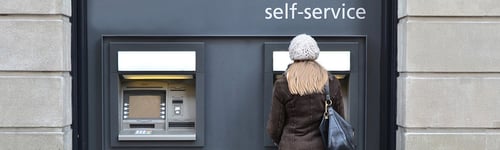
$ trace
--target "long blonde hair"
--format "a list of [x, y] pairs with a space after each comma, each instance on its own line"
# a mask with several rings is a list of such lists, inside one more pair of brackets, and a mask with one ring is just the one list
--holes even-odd
[[328, 80], [328, 72], [319, 64], [313, 60], [307, 60], [305, 61], [296, 61], [290, 65], [286, 72], [286, 78], [288, 82], [288, 86], [291, 93], [294, 94], [303, 95], [315, 93], [323, 93], [324, 86]]

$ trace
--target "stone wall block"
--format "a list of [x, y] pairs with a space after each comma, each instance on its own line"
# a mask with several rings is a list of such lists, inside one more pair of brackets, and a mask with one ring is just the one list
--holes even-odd
[[398, 140], [398, 149], [405, 150], [473, 150], [497, 150], [500, 146], [500, 142], [498, 142], [500, 135], [500, 130], [479, 130], [457, 129], [459, 130], [451, 129], [437, 129], [429, 130], [425, 129], [407, 130], [400, 128], [397, 133], [400, 140]]
[[397, 122], [399, 126], [414, 128], [500, 128], [500, 103], [499, 99], [500, 91], [500, 74], [473, 74], [461, 73], [451, 74], [429, 73], [402, 73], [398, 80], [398, 107]]
[[413, 16], [500, 16], [500, 1], [496, 0], [434, 0], [398, 0], [399, 5], [398, 12], [398, 17]]
[[67, 16], [71, 16], [71, 0], [3, 0], [1, 1], [0, 10], [0, 14], [62, 14]]
[[5, 150], [71, 150], [72, 142], [72, 130], [67, 127], [69, 129], [65, 129], [65, 131], [53, 132], [33, 131], [27, 132], [21, 131], [23, 132], [15, 131], [17, 132], [4, 131], [0, 131], [0, 149]]
[[398, 26], [398, 68], [399, 72], [500, 72], [500, 49], [497, 42], [500, 41], [500, 34], [494, 34], [500, 27], [500, 19], [496, 18], [444, 18], [422, 17], [408, 17], [401, 20]]
[[3, 110], [0, 114], [0, 127], [63, 127], [71, 124], [71, 78], [69, 73], [12, 73], [8, 74], [4, 73], [0, 73], [0, 96], [0, 110]]
[[0, 45], [0, 53], [2, 57], [0, 60], [0, 70], [7, 71], [71, 71], [71, 25], [69, 22], [67, 17], [59, 16], [0, 16]]

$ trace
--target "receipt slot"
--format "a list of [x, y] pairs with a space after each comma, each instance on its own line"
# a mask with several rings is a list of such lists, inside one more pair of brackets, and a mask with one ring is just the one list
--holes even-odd
[[[110, 48], [109, 58], [111, 72], [109, 78], [110, 103], [109, 107], [110, 117], [111, 138], [117, 140], [112, 140], [112, 146], [126, 145], [172, 146], [187, 145], [198, 145], [203, 144], [203, 68], [202, 64], [203, 43], [153, 42], [135, 43], [111, 43]], [[155, 141], [155, 143], [148, 142]]]
[[[344, 104], [344, 112], [346, 118], [356, 130], [357, 143], [362, 142], [364, 134], [364, 85], [364, 44], [360, 41], [355, 41], [351, 42], [317, 42], [321, 50], [318, 58], [316, 61], [320, 64], [331, 74], [340, 81], [342, 88], [341, 90]], [[271, 105], [273, 83], [279, 78], [283, 78], [283, 74], [286, 70], [288, 65], [293, 62], [289, 56], [288, 47], [288, 43], [276, 42], [270, 42], [264, 44], [265, 63], [264, 80], [264, 127], [266, 124]], [[264, 130], [264, 144], [268, 147], [274, 147], [274, 145], [266, 132]]]

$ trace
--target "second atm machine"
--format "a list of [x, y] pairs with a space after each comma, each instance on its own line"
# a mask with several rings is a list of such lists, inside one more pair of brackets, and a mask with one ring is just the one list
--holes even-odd
[[[351, 42], [318, 42], [321, 51], [317, 60], [326, 70], [337, 78], [341, 82], [344, 105], [344, 112], [347, 122], [348, 120], [355, 129], [357, 145], [361, 145], [364, 134], [364, 106], [363, 85], [364, 75], [362, 70], [364, 66], [362, 53], [364, 53], [362, 46], [362, 42], [353, 41]], [[273, 84], [276, 79], [281, 78], [288, 65], [293, 62], [289, 56], [288, 47], [288, 43], [278, 42], [269, 42], [264, 45], [265, 62], [264, 81], [264, 122], [266, 122], [269, 114], [272, 96], [272, 92]], [[264, 134], [264, 142], [267, 147], [274, 147], [266, 132]]]

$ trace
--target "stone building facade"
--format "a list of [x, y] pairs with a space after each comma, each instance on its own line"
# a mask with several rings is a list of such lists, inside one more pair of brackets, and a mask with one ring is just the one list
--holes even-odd
[[494, 0], [478, 0], [474, 1], [460, 0], [399, 0], [398, 47], [398, 70], [400, 74], [398, 79], [397, 122], [398, 127], [397, 138], [397, 149], [404, 150], [422, 150], [426, 149], [453, 150], [466, 150], [470, 149], [483, 150], [495, 150], [500, 149], [500, 110], [500, 85], [500, 49], [497, 45], [500, 40], [500, 1]]
[[[500, 0], [490, 0], [467, 1], [462, 0], [398, 0], [398, 70], [399, 74], [397, 89], [397, 122], [398, 128], [396, 141], [398, 150], [455, 150], [459, 149], [492, 150], [500, 149], [500, 69], [500, 48], [497, 44], [500, 40]], [[59, 149], [72, 150], [71, 108], [71, 24], [68, 20], [71, 16], [71, 0], [1, 0], [0, 5], [0, 141], [0, 149], [45, 149], [50, 150]]]
[[70, 74], [71, 68], [70, 54], [71, 50], [71, 25], [69, 21], [71, 14], [71, 0], [1, 0], [0, 5], [0, 104], [0, 150], [21, 150], [40, 149], [49, 150], [64, 149], [68, 150], [72, 148], [71, 111], [71, 78]]

